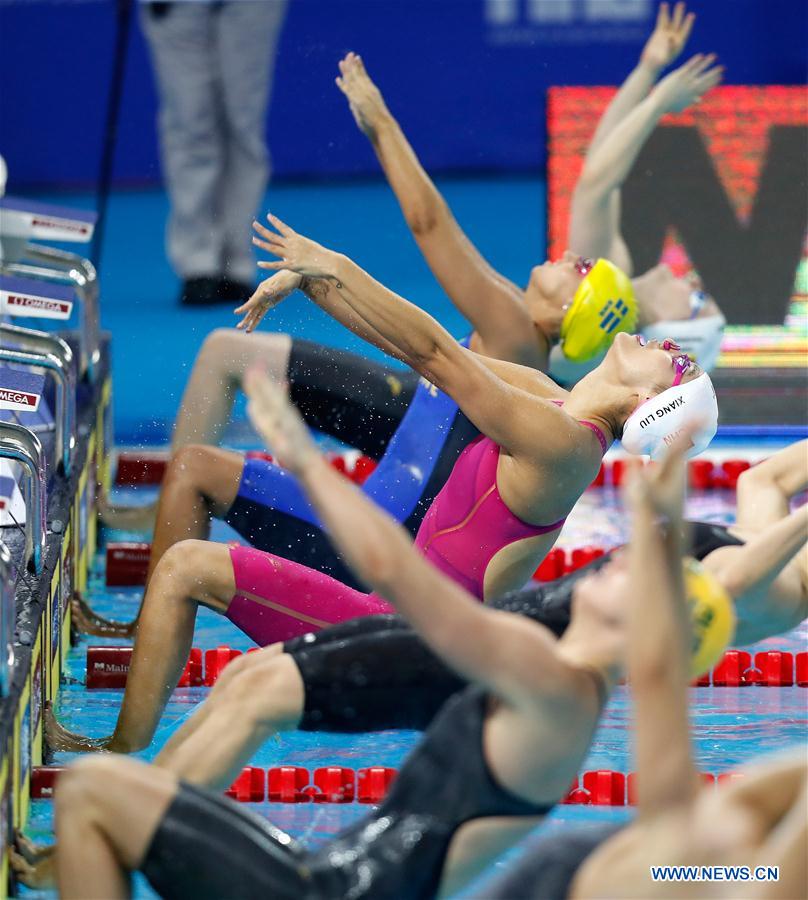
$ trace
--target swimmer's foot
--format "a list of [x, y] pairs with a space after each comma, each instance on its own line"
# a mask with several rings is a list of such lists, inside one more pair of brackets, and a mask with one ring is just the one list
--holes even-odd
[[45, 705], [44, 714], [44, 735], [47, 746], [54, 751], [91, 752], [100, 752], [108, 749], [111, 739], [93, 739], [71, 732], [59, 723], [53, 711], [52, 706], [48, 701]]
[[83, 598], [80, 593], [75, 592], [71, 600], [72, 616], [72, 622], [77, 632], [93, 636], [106, 637], [133, 638], [137, 627], [137, 619], [127, 622], [106, 619], [95, 612]]
[[15, 830], [14, 847], [18, 853], [28, 862], [33, 864], [44, 858], [52, 855], [55, 849], [55, 845], [38, 844], [31, 840], [23, 831]]
[[130, 531], [152, 531], [156, 522], [157, 503], [153, 502], [145, 505], [124, 505], [111, 503], [107, 498], [104, 492], [99, 489], [97, 505], [99, 517], [103, 525], [109, 528]]
[[17, 881], [27, 887], [38, 889], [47, 889], [55, 887], [55, 845], [36, 845], [21, 832], [16, 832], [14, 844], [9, 848], [9, 861], [11, 869]]

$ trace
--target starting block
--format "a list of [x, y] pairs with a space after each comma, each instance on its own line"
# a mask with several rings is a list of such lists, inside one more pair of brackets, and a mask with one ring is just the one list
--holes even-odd
[[30, 793], [31, 799], [52, 799], [56, 783], [61, 773], [65, 771], [66, 767], [62, 766], [34, 766], [31, 773]]
[[[132, 647], [89, 646], [87, 650], [86, 665], [86, 688], [91, 689], [122, 689], [126, 686], [132, 653]], [[202, 649], [192, 648], [186, 665], [177, 685], [179, 687], [201, 686], [203, 682], [202, 671]]]
[[170, 458], [167, 454], [148, 454], [124, 452], [119, 454], [117, 464], [115, 484], [119, 486], [129, 485], [154, 486], [161, 484]]
[[141, 586], [145, 585], [151, 553], [151, 544], [143, 542], [109, 542], [106, 549], [106, 586], [111, 587], [120, 587]]

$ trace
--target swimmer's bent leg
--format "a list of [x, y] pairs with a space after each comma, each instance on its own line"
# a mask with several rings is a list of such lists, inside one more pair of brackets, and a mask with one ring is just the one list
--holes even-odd
[[157, 828], [140, 869], [160, 896], [168, 899], [219, 900], [224, 897], [237, 897], [246, 900], [301, 900], [310, 895], [313, 887], [306, 866], [307, 852], [287, 834], [240, 806], [211, 792], [180, 783], [177, 794]]
[[339, 439], [376, 459], [380, 458], [407, 411], [416, 389], [419, 377], [411, 370], [392, 368], [359, 355], [303, 340], [294, 339], [289, 357], [287, 378], [291, 399], [309, 426]]
[[361, 585], [347, 566], [340, 558], [321, 528], [313, 509], [294, 478], [285, 470], [262, 459], [252, 459], [248, 457], [244, 462], [236, 496], [224, 515], [224, 520], [256, 549], [279, 554], [289, 560], [320, 571], [360, 591]]
[[232, 546], [230, 552], [235, 583], [235, 592], [226, 612], [227, 617], [258, 644], [264, 646], [318, 630], [334, 623], [382, 612], [391, 612], [391, 607], [379, 596], [358, 591], [322, 573], [281, 557], [247, 547]]

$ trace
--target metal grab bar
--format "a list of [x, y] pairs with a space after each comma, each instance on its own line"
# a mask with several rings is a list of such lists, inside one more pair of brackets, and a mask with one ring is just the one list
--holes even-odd
[[64, 339], [53, 333], [10, 324], [0, 324], [0, 334], [4, 334], [23, 348], [36, 352], [49, 352], [61, 358], [66, 366], [72, 369], [74, 365], [74, 356], [71, 347]]
[[10, 552], [4, 543], [0, 542], [0, 696], [7, 696], [9, 691], [15, 659], [14, 646], [14, 637], [16, 625], [16, 594], [17, 574]]
[[[85, 314], [88, 341], [87, 352], [87, 370], [91, 381], [95, 381], [95, 371], [100, 360], [100, 319], [99, 296], [100, 291], [97, 270], [90, 260], [75, 253], [36, 243], [29, 243], [25, 249], [25, 258], [61, 269], [67, 272], [77, 285], [77, 289], [81, 286], [86, 295]], [[84, 279], [84, 286], [79, 285], [77, 275]]]
[[[72, 365], [66, 362], [62, 354], [42, 351], [32, 352], [25, 350], [0, 346], [0, 361], [15, 363], [38, 369], [43, 369], [53, 375], [56, 385], [56, 457], [58, 469], [66, 476], [70, 475], [71, 460], [75, 442], [76, 393]], [[7, 330], [15, 326], [0, 326], [0, 336], [7, 334]], [[53, 340], [65, 344], [59, 338]]]
[[81, 320], [80, 335], [79, 365], [81, 374], [86, 374], [90, 381], [94, 381], [97, 365], [100, 359], [98, 297], [98, 283], [95, 270], [90, 262], [77, 255], [42, 246], [29, 244], [25, 249], [26, 258], [46, 265], [33, 265], [23, 262], [0, 264], [0, 273], [72, 286], [80, 301]]
[[46, 531], [46, 479], [44, 458], [41, 444], [35, 434], [18, 424], [0, 422], [0, 457], [16, 461], [21, 464], [26, 474], [23, 494], [26, 510], [25, 545], [25, 565], [36, 574], [41, 574], [44, 558]]
[[[59, 359], [66, 374], [65, 395], [66, 399], [64, 425], [64, 433], [67, 437], [63, 444], [62, 453], [57, 452], [57, 460], [62, 460], [63, 474], [70, 475], [70, 461], [76, 442], [77, 415], [76, 410], [77, 399], [76, 384], [77, 376], [73, 351], [67, 342], [55, 334], [9, 324], [0, 324], [0, 343], [4, 336], [24, 349], [41, 354], [51, 354]], [[59, 414], [59, 404], [57, 395], [57, 417]]]

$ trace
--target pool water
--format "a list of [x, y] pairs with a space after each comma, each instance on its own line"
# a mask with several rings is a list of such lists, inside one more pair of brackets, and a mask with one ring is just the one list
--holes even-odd
[[[693, 743], [702, 770], [717, 773], [732, 769], [760, 755], [788, 748], [804, 742], [808, 725], [808, 688], [711, 688], [692, 690]], [[312, 768], [336, 763], [354, 768], [370, 765], [399, 766], [419, 735], [404, 731], [349, 735], [290, 732], [268, 741], [250, 762], [264, 768], [278, 764], [294, 764]], [[57, 713], [68, 728], [97, 737], [112, 731], [120, 704], [122, 691], [87, 691], [84, 687], [86, 646], [106, 643], [100, 638], [83, 639], [70, 653], [68, 684], [63, 685]], [[266, 803], [249, 806], [311, 847], [331, 837], [367, 811], [361, 804], [278, 804]], [[558, 545], [568, 548], [589, 544], [610, 547], [625, 539], [625, 519], [617, 492], [607, 488], [589, 491], [568, 520]], [[588, 758], [582, 769], [606, 768], [626, 772], [632, 770], [629, 698], [625, 688], [619, 686], [605, 711]], [[111, 590], [104, 586], [102, 553], [98, 553], [89, 588], [88, 601], [99, 613], [123, 620], [135, 616], [141, 589]], [[205, 649], [225, 644], [246, 651], [253, 643], [226, 620], [203, 609], [198, 616], [194, 645]], [[153, 757], [180, 721], [208, 694], [206, 688], [176, 689], [166, 711], [154, 745], [140, 756], [148, 760]], [[559, 806], [542, 828], [626, 820], [632, 812], [624, 808]], [[690, 495], [688, 516], [729, 523], [734, 515], [734, 491], [714, 491]], [[27, 831], [33, 839], [49, 842], [52, 838], [52, 802], [33, 801]], [[797, 652], [808, 648], [808, 621], [790, 633], [767, 641], [764, 645]], [[520, 850], [516, 847], [464, 893], [475, 891]], [[146, 489], [116, 491], [117, 502], [136, 497], [139, 503], [148, 497]], [[217, 522], [211, 538], [222, 541], [236, 539], [228, 527]], [[136, 879], [135, 897], [154, 896], [143, 879]], [[142, 539], [142, 535], [106, 532], [108, 540]], [[58, 752], [53, 763], [66, 764], [74, 755]], [[25, 897], [53, 897], [53, 893], [24, 890]]]

